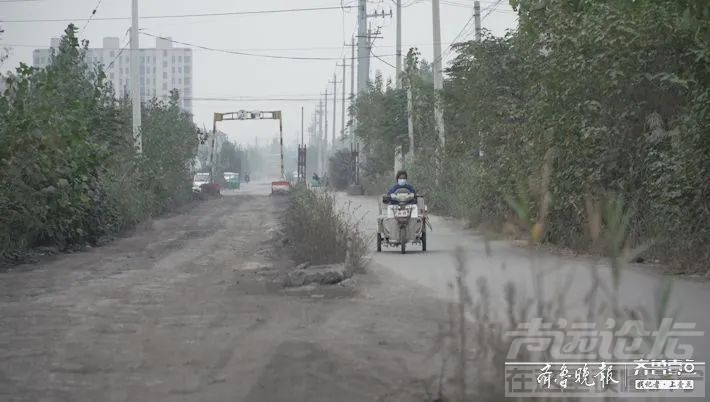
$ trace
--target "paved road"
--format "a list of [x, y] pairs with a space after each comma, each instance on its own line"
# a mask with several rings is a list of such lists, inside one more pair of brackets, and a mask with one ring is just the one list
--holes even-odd
[[[393, 251], [376, 254], [368, 274], [356, 278], [356, 286], [286, 290], [272, 282], [292, 267], [280, 242], [271, 239], [285, 204], [281, 198], [268, 196], [270, 184], [251, 182], [238, 191], [150, 223], [102, 248], [47, 259], [0, 275], [0, 400], [5, 401], [398, 401], [426, 400], [424, 384], [431, 384], [439, 369], [439, 357], [432, 348], [440, 344], [440, 327], [446, 323], [447, 284], [453, 276], [451, 251], [456, 244], [466, 247], [473, 280], [485, 274], [494, 290], [510, 278], [522, 287], [529, 284], [529, 252], [502, 242], [493, 243], [491, 256], [486, 255], [481, 239], [451, 222], [435, 217], [429, 252], [401, 255]], [[682, 307], [682, 318], [697, 320], [706, 330], [707, 283], [680, 281], [676, 286], [674, 303]], [[651, 300], [649, 294], [659, 278], [632, 270], [625, 273], [623, 301]], [[573, 286], [584, 287], [588, 261], [537, 254], [540, 267], [560, 265], [582, 283], [571, 285], [573, 299], [580, 296]], [[355, 213], [373, 223], [374, 200], [356, 199]]]
[[[374, 253], [374, 260], [381, 268], [403, 279], [430, 289], [443, 298], [448, 298], [452, 295], [449, 285], [454, 279], [454, 251], [458, 245], [464, 249], [469, 271], [468, 284], [471, 289], [476, 289], [476, 280], [484, 277], [490, 286], [494, 305], [505, 306], [503, 286], [510, 281], [518, 290], [529, 297], [534, 297], [533, 278], [541, 272], [546, 272], [543, 293], [547, 301], [555, 298], [561, 288], [565, 291], [565, 312], [554, 314], [554, 318], [565, 317], [571, 320], [580, 315], [585, 316], [589, 306], [585, 296], [591, 287], [593, 273], [597, 274], [602, 283], [611, 286], [611, 271], [607, 263], [590, 258], [560, 256], [543, 251], [533, 251], [508, 241], [496, 241], [488, 243], [490, 252], [486, 252], [486, 243], [482, 237], [467, 229], [459, 221], [433, 216], [432, 220], [433, 230], [428, 235], [428, 251], [424, 253], [414, 244], [406, 255], [401, 255], [397, 248], [383, 249], [383, 253]], [[671, 306], [679, 310], [678, 321], [698, 324], [697, 329], [705, 331], [706, 336], [684, 337], [682, 342], [693, 345], [695, 361], [710, 361], [710, 315], [707, 310], [710, 305], [710, 281], [702, 278], [687, 278], [663, 276], [648, 266], [633, 264], [622, 272], [620, 287], [620, 302], [624, 305], [635, 307], [641, 306], [653, 312], [659, 288], [665, 280], [672, 280]], [[376, 227], [377, 199], [369, 197], [352, 197], [339, 193], [339, 202], [359, 219], [364, 230], [374, 238]], [[648, 330], [651, 325], [648, 320], [644, 320]], [[576, 322], [587, 322], [578, 318]]]
[[371, 401], [393, 392], [392, 401], [422, 400], [423, 389], [416, 381], [438, 371], [428, 351], [444, 313], [443, 305], [424, 291], [401, 286], [385, 274], [360, 278], [356, 287], [315, 288], [287, 291], [272, 283], [285, 269], [293, 269], [271, 235], [285, 202], [268, 195], [269, 183], [248, 183], [241, 190], [152, 223], [104, 247], [57, 257], [0, 274], [0, 401], [329, 401]]

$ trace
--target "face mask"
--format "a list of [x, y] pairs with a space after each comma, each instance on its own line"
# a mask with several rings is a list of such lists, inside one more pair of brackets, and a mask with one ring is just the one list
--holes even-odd
[[406, 179], [399, 179], [397, 180], [398, 184], [399, 185], [405, 185], [406, 183]]

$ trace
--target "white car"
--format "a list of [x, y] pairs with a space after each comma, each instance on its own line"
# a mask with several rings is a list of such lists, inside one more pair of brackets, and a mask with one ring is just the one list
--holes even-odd
[[196, 192], [200, 192], [201, 190], [201, 186], [204, 184], [208, 184], [210, 181], [210, 174], [208, 173], [198, 173], [194, 176], [192, 189]]

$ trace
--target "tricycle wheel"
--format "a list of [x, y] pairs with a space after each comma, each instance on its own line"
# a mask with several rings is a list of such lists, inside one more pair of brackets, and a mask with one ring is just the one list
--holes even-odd
[[422, 251], [426, 251], [427, 247], [426, 238], [426, 232], [422, 232], [421, 238], [422, 250]]
[[401, 254], [405, 254], [406, 252], [406, 228], [401, 228], [400, 231], [400, 238], [399, 238], [401, 249]]
[[382, 248], [382, 237], [380, 233], [377, 233], [377, 252], [381, 252]]

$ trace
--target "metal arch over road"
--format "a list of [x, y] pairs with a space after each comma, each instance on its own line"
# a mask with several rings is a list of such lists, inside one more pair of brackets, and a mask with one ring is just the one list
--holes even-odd
[[[216, 173], [215, 170], [214, 156], [215, 150], [216, 126], [218, 121], [237, 120], [279, 120], [280, 151], [280, 165], [281, 181], [285, 182], [284, 161], [283, 134], [282, 111], [251, 111], [241, 110], [236, 112], [214, 113], [213, 122], [213, 136], [212, 140], [210, 161], [213, 181]], [[272, 186], [277, 183], [275, 181]]]

